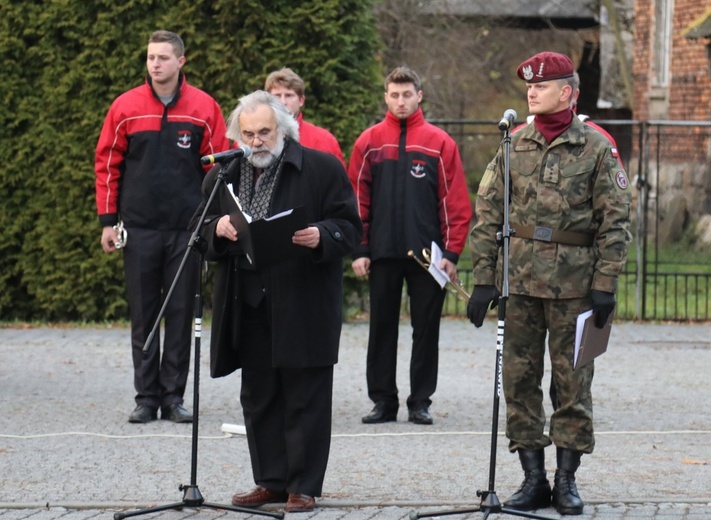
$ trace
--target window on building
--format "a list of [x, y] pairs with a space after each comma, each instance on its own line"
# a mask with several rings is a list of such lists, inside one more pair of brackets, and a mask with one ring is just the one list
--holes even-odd
[[674, 0], [654, 0], [655, 10], [654, 55], [654, 80], [655, 86], [664, 87], [669, 86], [670, 74], [670, 62], [672, 41], [673, 15]]

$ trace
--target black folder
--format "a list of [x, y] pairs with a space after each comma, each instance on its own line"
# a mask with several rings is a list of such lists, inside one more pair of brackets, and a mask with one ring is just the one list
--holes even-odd
[[611, 330], [614, 312], [610, 313], [606, 323], [602, 328], [596, 328], [595, 323], [597, 315], [589, 311], [589, 316], [583, 316], [587, 313], [583, 313], [579, 318], [576, 333], [576, 341], [574, 355], [574, 370], [584, 366], [600, 355], [606, 352]]
[[292, 238], [295, 232], [307, 227], [305, 208], [301, 206], [287, 210], [266, 218], [251, 221], [243, 212], [237, 201], [227, 186], [223, 186], [221, 197], [222, 208], [228, 211], [232, 225], [238, 230], [238, 240], [229, 246], [229, 253], [245, 255], [249, 262], [258, 268], [277, 264], [291, 258], [308, 254], [308, 248], [294, 244]]

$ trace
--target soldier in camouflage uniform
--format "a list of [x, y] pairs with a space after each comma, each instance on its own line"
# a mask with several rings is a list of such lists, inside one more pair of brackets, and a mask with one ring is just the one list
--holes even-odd
[[[510, 151], [510, 214], [509, 297], [507, 301], [503, 353], [503, 387], [507, 408], [506, 432], [510, 452], [518, 452], [525, 478], [520, 488], [503, 505], [525, 511], [554, 505], [560, 514], [582, 515], [584, 505], [577, 492], [575, 477], [582, 453], [592, 453], [594, 445], [591, 386], [594, 368], [593, 362], [574, 371], [573, 356], [577, 315], [591, 308], [597, 313], [596, 326], [602, 327], [614, 309], [618, 278], [626, 258], [630, 241], [629, 222], [631, 191], [626, 174], [612, 152], [609, 140], [580, 121], [570, 108], [574, 68], [572, 61], [562, 54], [543, 52], [520, 64], [517, 75], [527, 83], [529, 111], [536, 116], [533, 122], [512, 136]], [[470, 234], [475, 285], [468, 307], [468, 317], [479, 328], [488, 308], [496, 306], [500, 294], [502, 263], [495, 234], [503, 228], [504, 167], [502, 147], [481, 179], [476, 206], [478, 219]], [[559, 407], [550, 418], [550, 432], [546, 436], [542, 386], [546, 333], [552, 368], [552, 378], [558, 390]], [[546, 475], [543, 449], [553, 443], [557, 450], [557, 470], [552, 491]]]

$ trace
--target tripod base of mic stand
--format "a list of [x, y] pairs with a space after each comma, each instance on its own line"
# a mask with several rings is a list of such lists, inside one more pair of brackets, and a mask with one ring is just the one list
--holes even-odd
[[184, 492], [183, 501], [176, 503], [157, 506], [130, 512], [118, 512], [114, 514], [114, 520], [121, 520], [125, 518], [168, 510], [181, 510], [185, 507], [192, 508], [208, 508], [216, 510], [225, 510], [272, 517], [272, 518], [283, 519], [285, 515], [280, 512], [261, 511], [256, 509], [231, 505], [224, 505], [205, 502], [197, 486], [190, 485], [186, 486], [181, 485], [179, 489]]
[[444, 510], [425, 513], [419, 513], [416, 511], [412, 511], [409, 516], [409, 520], [416, 520], [420, 518], [444, 516], [482, 512], [484, 520], [488, 518], [490, 514], [507, 514], [520, 517], [544, 520], [553, 520], [551, 518], [502, 506], [497, 496], [495, 491], [477, 491], [477, 496], [483, 497], [479, 507], [468, 509]]

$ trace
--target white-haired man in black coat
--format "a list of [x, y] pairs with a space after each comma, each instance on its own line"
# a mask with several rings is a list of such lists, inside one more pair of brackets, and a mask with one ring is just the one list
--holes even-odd
[[[211, 343], [211, 377], [222, 377], [242, 368], [241, 399], [256, 489], [234, 495], [232, 503], [239, 506], [256, 507], [266, 503], [285, 502], [287, 512], [310, 511], [315, 507], [314, 497], [320, 496], [330, 449], [333, 369], [337, 361], [342, 319], [342, 260], [361, 241], [362, 227], [350, 182], [342, 164], [335, 156], [300, 146], [296, 122], [277, 98], [261, 90], [243, 97], [228, 120], [228, 138], [252, 147], [253, 154], [226, 168], [225, 187], [230, 183], [243, 208], [257, 220], [303, 205], [308, 225], [294, 234], [291, 242], [309, 251], [275, 264], [255, 269], [244, 255], [229, 254], [230, 244], [239, 243], [240, 237], [219, 197], [215, 197], [201, 234], [207, 242], [206, 259], [218, 261], [215, 281]], [[217, 179], [217, 167], [208, 174], [203, 185], [203, 206], [207, 201]]]

